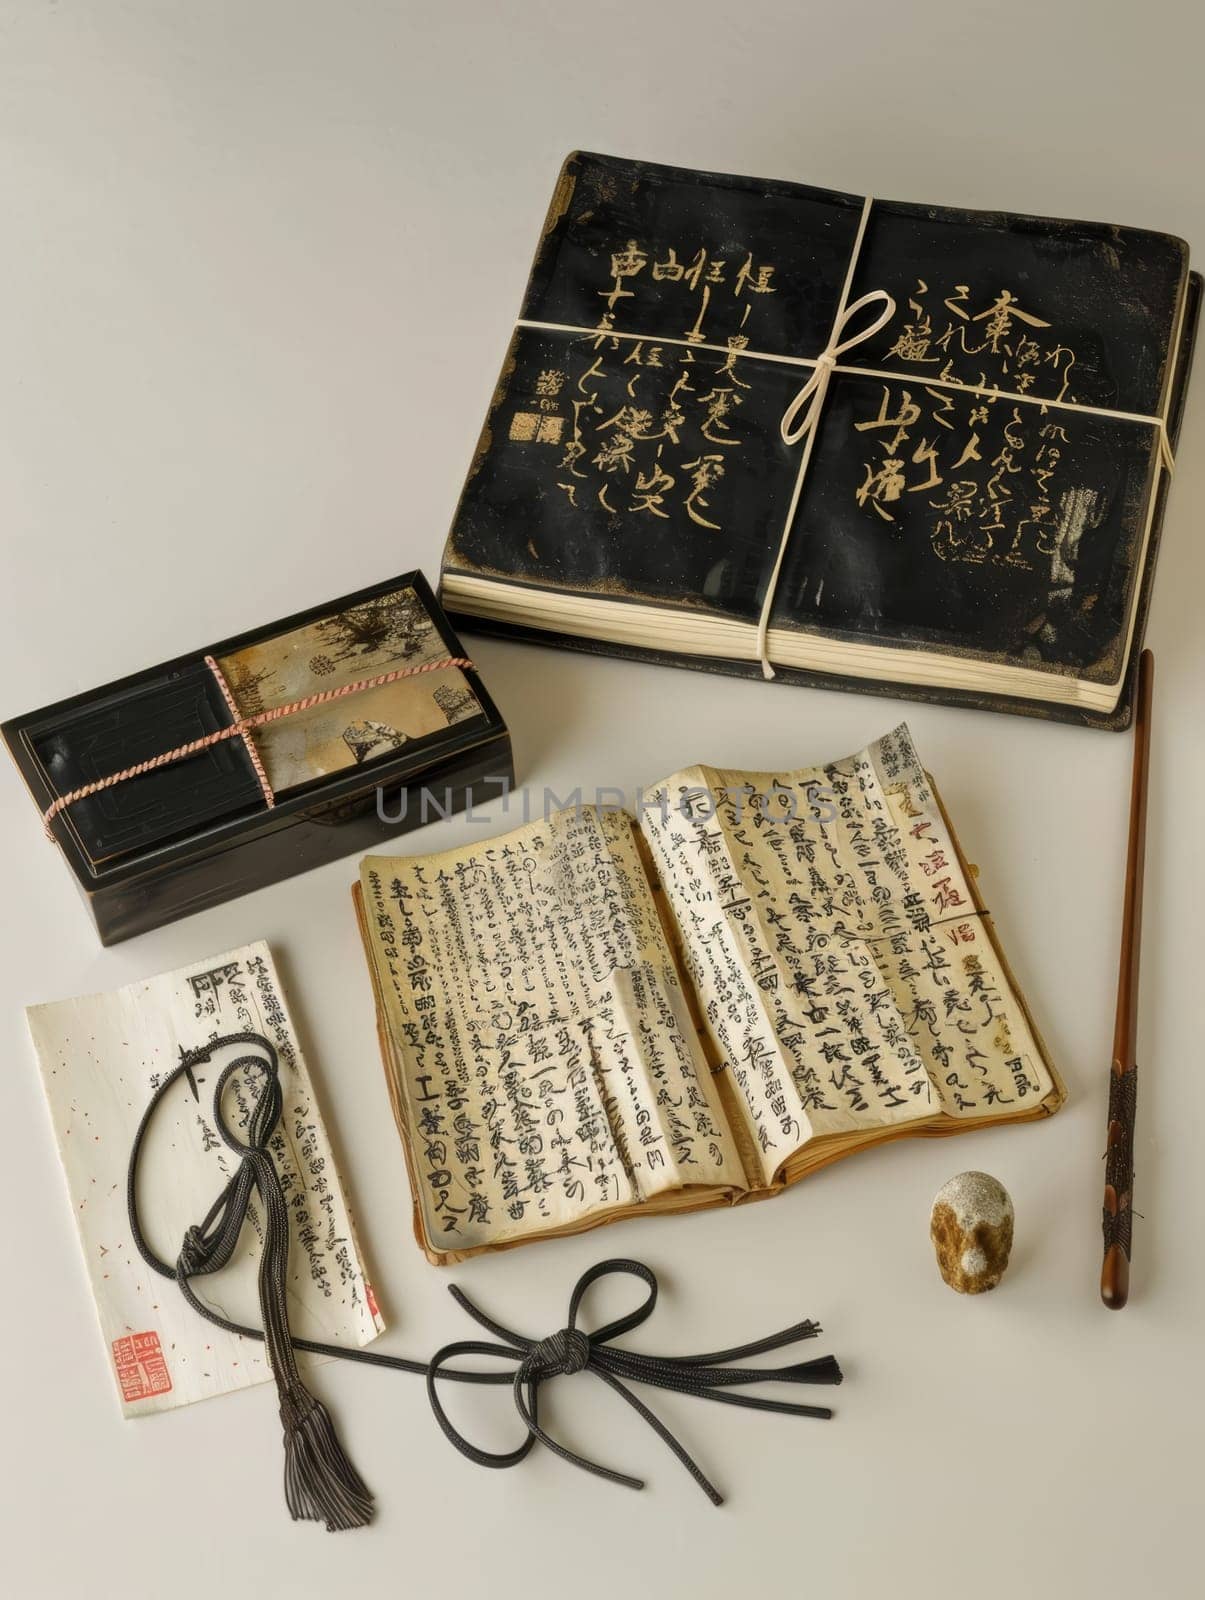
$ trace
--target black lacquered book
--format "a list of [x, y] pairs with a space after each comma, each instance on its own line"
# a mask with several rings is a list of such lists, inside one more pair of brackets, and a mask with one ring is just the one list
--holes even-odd
[[1142, 229], [933, 207], [575, 153], [560, 173], [520, 314], [445, 551], [441, 596], [457, 622], [552, 643], [724, 671], [1013, 710], [1112, 727], [1126, 726], [1201, 296], [1183, 241]]

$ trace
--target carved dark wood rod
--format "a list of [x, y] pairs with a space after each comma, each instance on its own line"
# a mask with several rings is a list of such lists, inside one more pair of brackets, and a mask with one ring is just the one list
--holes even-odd
[[1104, 1254], [1099, 1287], [1104, 1306], [1119, 1311], [1128, 1301], [1132, 1239], [1132, 1197], [1134, 1174], [1134, 1133], [1137, 1085], [1137, 1036], [1140, 956], [1154, 658], [1150, 650], [1144, 650], [1139, 663], [1129, 826], [1115, 1028], [1109, 1090], [1103, 1225]]

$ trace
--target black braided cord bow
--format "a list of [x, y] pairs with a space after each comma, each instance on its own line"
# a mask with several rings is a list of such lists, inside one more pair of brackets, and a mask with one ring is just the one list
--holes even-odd
[[[288, 1210], [270, 1145], [283, 1111], [278, 1056], [273, 1044], [256, 1032], [224, 1035], [191, 1052], [182, 1052], [179, 1066], [158, 1085], [136, 1131], [130, 1155], [127, 1197], [132, 1238], [143, 1259], [156, 1273], [175, 1282], [192, 1310], [223, 1331], [264, 1342], [277, 1389], [284, 1436], [286, 1499], [292, 1518], [324, 1521], [329, 1532], [368, 1524], [373, 1514], [373, 1497], [339, 1443], [331, 1417], [300, 1378], [294, 1353], [302, 1351], [425, 1376], [432, 1411], [446, 1437], [469, 1460], [495, 1469], [517, 1465], [539, 1441], [566, 1462], [614, 1483], [641, 1489], [644, 1481], [579, 1455], [545, 1432], [537, 1416], [539, 1386], [553, 1377], [585, 1371], [601, 1379], [651, 1426], [716, 1506], [723, 1498], [679, 1440], [627, 1385], [633, 1382], [751, 1409], [828, 1419], [831, 1409], [733, 1392], [763, 1382], [840, 1384], [841, 1371], [833, 1356], [771, 1368], [746, 1368], [732, 1363], [817, 1336], [819, 1325], [807, 1320], [762, 1339], [728, 1350], [690, 1356], [658, 1356], [615, 1346], [613, 1341], [647, 1321], [656, 1305], [659, 1284], [651, 1268], [631, 1259], [606, 1260], [585, 1271], [572, 1292], [566, 1326], [543, 1340], [527, 1337], [490, 1318], [455, 1284], [449, 1290], [465, 1312], [500, 1341], [469, 1340], [447, 1344], [428, 1362], [293, 1337], [287, 1319]], [[196, 1095], [195, 1068], [230, 1047], [245, 1047], [218, 1074], [213, 1103], [214, 1127], [240, 1163], [201, 1223], [188, 1229], [174, 1266], [157, 1256], [142, 1230], [137, 1196], [138, 1161], [155, 1112], [172, 1086], [185, 1076]], [[466, 1439], [450, 1422], [437, 1390], [440, 1379], [487, 1385], [510, 1384], [526, 1437], [508, 1452], [487, 1452]], [[263, 1329], [242, 1325], [217, 1312], [197, 1295], [191, 1280], [221, 1270], [235, 1254], [253, 1195], [263, 1212], [263, 1245], [257, 1278]], [[648, 1295], [637, 1308], [589, 1333], [577, 1326], [581, 1304], [591, 1285], [612, 1274], [627, 1274], [646, 1284]], [[255, 1072], [264, 1080], [246, 1119], [245, 1140], [231, 1129], [223, 1113], [223, 1098], [233, 1076]], [[514, 1373], [449, 1366], [460, 1356], [506, 1357], [517, 1362]]]

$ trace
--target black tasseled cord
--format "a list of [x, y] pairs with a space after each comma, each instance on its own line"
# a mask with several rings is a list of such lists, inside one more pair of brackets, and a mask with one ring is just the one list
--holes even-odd
[[[137, 1163], [149, 1118], [167, 1086], [220, 1046], [253, 1045], [257, 1053], [238, 1055], [220, 1072], [214, 1094], [214, 1122], [226, 1145], [240, 1157], [239, 1166], [201, 1224], [187, 1229], [173, 1275], [189, 1303], [204, 1316], [222, 1326], [233, 1326], [206, 1307], [192, 1289], [191, 1279], [222, 1270], [234, 1255], [254, 1192], [263, 1210], [263, 1244], [258, 1273], [262, 1334], [277, 1389], [284, 1437], [286, 1502], [294, 1519], [323, 1520], [330, 1532], [365, 1525], [372, 1519], [372, 1495], [341, 1447], [329, 1414], [303, 1383], [298, 1370], [287, 1313], [287, 1268], [290, 1233], [288, 1211], [280, 1179], [269, 1145], [282, 1110], [276, 1051], [266, 1039], [250, 1033], [227, 1036], [206, 1049], [205, 1056], [191, 1055], [158, 1090], [136, 1134], [129, 1174], [129, 1208], [134, 1239], [145, 1260], [159, 1271], [163, 1266], [149, 1251], [139, 1225], [136, 1200]], [[245, 1144], [229, 1128], [222, 1111], [223, 1096], [232, 1076], [254, 1070], [266, 1080], [251, 1109]]]
[[[500, 1341], [469, 1340], [447, 1344], [427, 1363], [356, 1348], [323, 1344], [291, 1336], [287, 1314], [288, 1210], [270, 1147], [282, 1110], [277, 1051], [264, 1036], [249, 1032], [225, 1035], [182, 1057], [180, 1065], [157, 1087], [135, 1134], [128, 1172], [128, 1206], [132, 1237], [144, 1261], [157, 1273], [176, 1282], [189, 1305], [206, 1320], [228, 1332], [264, 1342], [277, 1388], [284, 1434], [286, 1499], [293, 1518], [323, 1521], [330, 1532], [365, 1525], [373, 1515], [373, 1497], [342, 1448], [328, 1413], [300, 1379], [294, 1353], [299, 1350], [425, 1376], [432, 1410], [445, 1435], [465, 1457], [481, 1465], [502, 1469], [519, 1463], [538, 1440], [565, 1461], [612, 1482], [640, 1489], [643, 1481], [570, 1451], [541, 1427], [537, 1415], [539, 1385], [556, 1376], [589, 1370], [623, 1398], [657, 1433], [716, 1506], [723, 1498], [680, 1442], [627, 1385], [634, 1382], [750, 1409], [828, 1419], [831, 1409], [731, 1392], [761, 1382], [838, 1384], [842, 1371], [832, 1356], [775, 1368], [747, 1368], [731, 1364], [818, 1335], [820, 1326], [810, 1320], [736, 1348], [692, 1356], [657, 1356], [617, 1347], [611, 1341], [645, 1322], [657, 1304], [658, 1280], [646, 1265], [626, 1258], [602, 1261], [584, 1273], [573, 1290], [566, 1327], [544, 1339], [529, 1338], [488, 1317], [454, 1284], [449, 1289], [461, 1308]], [[225, 1144], [240, 1157], [239, 1165], [200, 1225], [188, 1229], [174, 1267], [156, 1255], [143, 1234], [137, 1199], [138, 1163], [149, 1126], [168, 1089], [186, 1075], [195, 1090], [194, 1068], [226, 1048], [248, 1046], [255, 1052], [236, 1056], [220, 1073], [214, 1093], [214, 1123]], [[510, 1452], [483, 1451], [457, 1431], [445, 1413], [437, 1388], [439, 1379], [482, 1384], [510, 1384], [526, 1435]], [[263, 1329], [241, 1325], [221, 1315], [196, 1295], [191, 1279], [221, 1270], [234, 1256], [253, 1194], [263, 1207], [263, 1244], [258, 1279]], [[581, 1303], [592, 1284], [609, 1274], [629, 1274], [645, 1284], [649, 1294], [636, 1309], [590, 1333], [576, 1326]], [[261, 1079], [242, 1142], [226, 1123], [221, 1103], [231, 1078], [238, 1072]], [[514, 1373], [448, 1367], [457, 1356], [501, 1356], [517, 1362]]]

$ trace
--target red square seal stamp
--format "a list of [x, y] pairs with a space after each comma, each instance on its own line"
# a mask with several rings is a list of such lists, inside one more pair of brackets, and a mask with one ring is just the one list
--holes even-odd
[[134, 1334], [114, 1340], [112, 1346], [115, 1367], [124, 1402], [130, 1403], [171, 1391], [172, 1384], [157, 1332], [150, 1331]]

